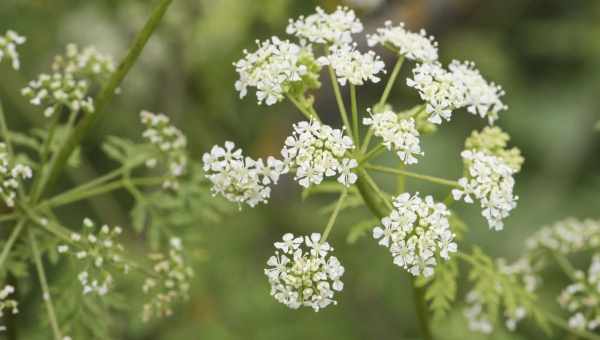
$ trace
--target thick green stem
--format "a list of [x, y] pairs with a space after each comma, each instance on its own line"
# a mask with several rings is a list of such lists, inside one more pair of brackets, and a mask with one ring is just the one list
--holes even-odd
[[52, 329], [55, 340], [63, 340], [56, 316], [55, 310], [52, 301], [45, 273], [42, 262], [40, 251], [32, 229], [28, 228], [29, 237], [30, 243], [32, 249], [32, 253], [39, 278], [41, 289], [42, 289], [43, 297], [46, 307], [50, 324]]
[[364, 168], [386, 173], [406, 176], [427, 181], [434, 183], [452, 187], [456, 187], [458, 188], [462, 186], [456, 181], [449, 180], [427, 175], [423, 175], [403, 170], [381, 166], [366, 164]]
[[341, 118], [346, 129], [348, 134], [351, 136], [354, 141], [355, 145], [357, 145], [357, 141], [354, 138], [346, 109], [343, 100], [340, 88], [333, 68], [330, 64], [328, 68], [331, 82], [340, 114]]
[[320, 241], [322, 243], [326, 241], [328, 237], [340, 211], [343, 203], [347, 197], [348, 191], [346, 188], [341, 194], [338, 200], [334, 210], [330, 217], [330, 218], [324, 230], [322, 237]]
[[358, 120], [358, 111], [357, 98], [356, 89], [355, 85], [351, 84], [350, 83], [351, 102], [352, 124], [355, 143], [356, 146], [360, 145], [359, 123]]
[[98, 120], [98, 119], [107, 114], [106, 108], [114, 96], [117, 89], [140, 55], [149, 39], [161, 20], [172, 1], [173, 0], [160, 0], [142, 30], [135, 39], [126, 56], [122, 61], [117, 69], [111, 76], [100, 92], [95, 101], [96, 112], [91, 114], [86, 114], [84, 117], [70, 134], [62, 147], [52, 158], [47, 171], [43, 173], [39, 183], [36, 187], [32, 195], [32, 202], [37, 202], [48, 189], [53, 186], [69, 157], [82, 140]]
[[392, 88], [399, 73], [404, 60], [404, 56], [400, 56], [394, 67], [394, 68], [387, 83], [381, 98], [380, 99], [378, 103], [378, 109], [381, 109], [385, 104], [387, 101]]
[[3, 268], [5, 262], [8, 257], [9, 254], [12, 247], [20, 235], [25, 225], [26, 219], [21, 219], [16, 225], [14, 229], [12, 231], [2, 250], [2, 252], [0, 255], [0, 268]]
[[[373, 185], [372, 180], [364, 169], [359, 168], [357, 172], [359, 177], [356, 183], [356, 185], [366, 205], [370, 210], [372, 214], [381, 219], [388, 215], [390, 213], [391, 209], [389, 202], [381, 197], [377, 187]], [[415, 285], [414, 278], [411, 283], [413, 285], [414, 291], [415, 306], [421, 335], [424, 340], [433, 340], [429, 326], [428, 312], [423, 290]]]

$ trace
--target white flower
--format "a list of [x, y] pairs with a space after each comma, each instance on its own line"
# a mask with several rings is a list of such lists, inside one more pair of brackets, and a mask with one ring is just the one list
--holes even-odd
[[481, 116], [483, 118], [487, 117], [491, 125], [498, 117], [499, 112], [507, 109], [507, 105], [503, 104], [500, 98], [505, 94], [501, 87], [493, 83], [489, 83], [483, 78], [473, 62], [461, 62], [454, 60], [449, 66], [449, 70], [453, 73], [455, 80], [462, 83], [464, 88], [466, 89], [464, 102], [462, 106], [467, 106], [467, 111], [473, 114]]
[[311, 236], [295, 237], [291, 234], [284, 235], [283, 242], [276, 242], [275, 246], [279, 251], [269, 258], [265, 272], [271, 286], [271, 295], [278, 301], [293, 309], [297, 309], [303, 306], [310, 307], [317, 311], [331, 304], [338, 304], [334, 299], [334, 293], [343, 289], [341, 278], [344, 273], [344, 268], [336, 257], [327, 255], [334, 249], [326, 242], [321, 242], [321, 235], [314, 232]]
[[381, 79], [376, 75], [381, 72], [385, 73], [385, 65], [381, 58], [372, 51], [363, 54], [356, 49], [356, 44], [348, 44], [344, 45], [336, 45], [329, 48], [329, 54], [318, 59], [319, 65], [331, 65], [335, 71], [340, 85], [345, 86], [347, 82], [358, 86], [362, 85], [367, 81], [371, 81], [376, 84]]
[[376, 34], [367, 36], [369, 46], [373, 46], [377, 44], [394, 48], [401, 55], [409, 59], [421, 62], [429, 63], [437, 61], [438, 57], [438, 45], [432, 36], [427, 36], [425, 29], [417, 33], [409, 31], [404, 27], [404, 23], [401, 23], [397, 26], [393, 26], [392, 21], [386, 21], [383, 28], [378, 28]]
[[[5, 311], [9, 311], [12, 314], [18, 314], [19, 310], [18, 307], [18, 303], [16, 300], [7, 298], [11, 295], [15, 293], [15, 288], [10, 285], [5, 285], [0, 292], [0, 317], [2, 317]], [[7, 327], [0, 325], [0, 332], [5, 331]]]
[[51, 75], [45, 74], [39, 75], [37, 79], [29, 82], [27, 86], [21, 90], [21, 94], [28, 99], [31, 104], [35, 106], [42, 106], [44, 109], [44, 117], [52, 117], [56, 112], [60, 112], [60, 107], [65, 107], [74, 112], [82, 111], [88, 113], [93, 113], [95, 109], [93, 99], [87, 95], [89, 84], [87, 80], [78, 80], [70, 73], [55, 73]]
[[244, 50], [245, 57], [234, 64], [239, 77], [235, 84], [236, 90], [240, 92], [240, 99], [246, 96], [248, 87], [256, 87], [256, 95], [259, 105], [264, 102], [268, 105], [272, 105], [282, 100], [287, 92], [289, 86], [303, 81], [303, 77], [309, 73], [308, 62], [315, 60], [309, 47], [302, 47], [286, 40], [284, 41], [276, 37], [270, 39], [262, 42], [257, 41], [258, 49], [254, 52], [249, 52]]
[[576, 277], [576, 281], [565, 288], [559, 296], [558, 301], [562, 308], [572, 314], [568, 321], [569, 327], [574, 329], [594, 331], [598, 329], [600, 325], [600, 302], [598, 296], [600, 289], [600, 254], [595, 254], [592, 259], [587, 275], [582, 272], [577, 272]]
[[6, 206], [10, 207], [14, 207], [17, 199], [17, 193], [22, 181], [32, 178], [33, 173], [31, 168], [22, 164], [12, 164], [14, 163], [10, 158], [7, 147], [5, 143], [0, 143], [0, 197]]
[[5, 57], [11, 62], [11, 66], [17, 71], [20, 67], [20, 62], [19, 55], [17, 51], [16, 47], [25, 43], [26, 42], [26, 38], [11, 30], [9, 30], [2, 36], [0, 36], [0, 63]]
[[598, 248], [600, 245], [600, 221], [590, 219], [582, 221], [573, 218], [569, 218], [555, 223], [553, 225], [542, 228], [526, 241], [527, 249], [532, 252], [541, 248], [545, 248], [562, 253], [566, 255], [575, 252], [593, 248]]
[[468, 320], [468, 326], [471, 331], [486, 334], [491, 334], [494, 328], [489, 316], [484, 310], [484, 307], [480, 295], [475, 291], [470, 291], [467, 295], [466, 300], [468, 307], [465, 309], [464, 314]]
[[352, 34], [359, 33], [364, 29], [362, 24], [353, 11], [345, 7], [339, 7], [332, 13], [327, 13], [318, 6], [315, 13], [306, 17], [302, 16], [295, 21], [291, 19], [287, 27], [286, 32], [296, 36], [301, 39], [316, 43], [340, 45], [352, 43]]
[[254, 160], [248, 157], [243, 157], [241, 149], [235, 149], [235, 143], [227, 141], [224, 148], [214, 145], [210, 152], [203, 155], [203, 159], [205, 175], [212, 183], [212, 191], [215, 195], [220, 194], [230, 201], [238, 203], [245, 203], [253, 207], [260, 203], [266, 203], [269, 199], [271, 190], [268, 185], [277, 183], [280, 175], [287, 173], [288, 169], [283, 162], [272, 157], [269, 157], [266, 163], [260, 159]]
[[374, 114], [369, 110], [371, 117], [363, 118], [363, 124], [372, 128], [375, 136], [383, 138], [383, 144], [389, 151], [395, 151], [401, 160], [406, 164], [414, 164], [418, 161], [415, 155], [423, 155], [420, 144], [419, 134], [416, 127], [414, 118], [401, 119], [393, 112], [388, 110], [383, 112]]
[[76, 76], [88, 78], [91, 80], [106, 80], [115, 70], [115, 63], [113, 57], [107, 54], [103, 54], [97, 50], [93, 45], [80, 50], [78, 46], [74, 44], [68, 44], [65, 49], [65, 54], [61, 55], [55, 56], [52, 68], [54, 72], [72, 74]]
[[481, 151], [464, 150], [461, 155], [465, 163], [468, 167], [467, 176], [459, 179], [460, 189], [453, 189], [452, 194], [455, 200], [463, 200], [468, 203], [473, 203], [473, 197], [479, 200], [482, 209], [482, 214], [488, 222], [490, 229], [497, 230], [503, 230], [503, 219], [509, 216], [510, 211], [516, 207], [518, 198], [513, 193], [515, 182], [513, 176], [516, 171], [500, 158]]
[[395, 197], [393, 202], [394, 208], [390, 215], [381, 220], [383, 227], [378, 226], [373, 229], [373, 235], [375, 239], [379, 239], [379, 244], [389, 248], [395, 264], [410, 272], [414, 276], [422, 275], [426, 277], [432, 276], [437, 262], [436, 258], [449, 259], [450, 253], [457, 252], [457, 246], [454, 240], [454, 235], [450, 229], [448, 218], [450, 212], [443, 203], [436, 203], [431, 196], [426, 196], [423, 200], [418, 193], [411, 196], [408, 192]]
[[[175, 189], [178, 187], [177, 179], [184, 175], [188, 160], [186, 152], [187, 141], [185, 135], [177, 128], [170, 123], [170, 119], [165, 114], [156, 114], [146, 111], [141, 111], [140, 116], [141, 122], [146, 126], [146, 130], [142, 134], [143, 138], [155, 147], [159, 152], [164, 160], [168, 173], [169, 179], [163, 183], [163, 187]], [[157, 164], [153, 164], [153, 167]]]
[[308, 187], [314, 184], [320, 184], [325, 177], [339, 176], [338, 181], [347, 186], [354, 183], [357, 178], [351, 169], [357, 166], [357, 162], [348, 156], [349, 151], [354, 148], [351, 138], [343, 134], [342, 130], [334, 129], [327, 125], [314, 121], [303, 121], [293, 125], [294, 132], [286, 140], [281, 153], [286, 164], [291, 168], [296, 168], [295, 178], [302, 187]]
[[424, 63], [416, 66], [413, 70], [413, 78], [407, 78], [407, 85], [418, 90], [420, 96], [426, 103], [426, 111], [430, 114], [429, 121], [435, 124], [441, 124], [442, 118], [448, 121], [451, 119], [452, 111], [464, 105], [465, 94], [466, 90], [463, 83], [456, 81], [456, 76], [442, 67], [440, 63], [435, 62], [433, 63]]

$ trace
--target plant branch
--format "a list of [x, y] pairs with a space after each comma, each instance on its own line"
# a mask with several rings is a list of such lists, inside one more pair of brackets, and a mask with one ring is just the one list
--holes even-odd
[[400, 56], [397, 61], [391, 74], [390, 77], [387, 82], [386, 86], [382, 95], [377, 105], [380, 110], [387, 101], [392, 88], [399, 73], [401, 69], [404, 60], [404, 56]]
[[349, 135], [351, 136], [356, 146], [358, 142], [354, 139], [354, 135], [352, 131], [352, 128], [349, 121], [348, 116], [344, 102], [341, 93], [341, 91], [333, 68], [330, 64], [328, 68], [331, 82], [334, 92], [339, 111], [344, 125], [347, 130]]
[[346, 188], [341, 194], [338, 200], [334, 210], [333, 213], [332, 213], [321, 238], [320, 243], [324, 243], [327, 239], [335, 222], [340, 211], [343, 203], [347, 197], [348, 191]]
[[359, 123], [358, 120], [358, 108], [357, 101], [356, 86], [352, 84], [350, 84], [351, 103], [352, 121], [353, 132], [354, 134], [355, 145], [360, 145]]
[[7, 259], [11, 249], [14, 244], [20, 235], [26, 223], [26, 219], [23, 218], [16, 224], [4, 246], [0, 255], [0, 268], [3, 268], [4, 263]]
[[399, 169], [392, 168], [388, 167], [366, 164], [364, 167], [367, 169], [369, 169], [380, 172], [406, 176], [427, 181], [434, 183], [452, 187], [461, 187], [459, 183], [456, 181], [449, 180], [432, 176], [419, 174]]
[[48, 285], [38, 245], [34, 234], [32, 229], [28, 228], [29, 239], [36, 268], [38, 273], [40, 284], [43, 294], [43, 299], [45, 303], [48, 315], [49, 320], [54, 336], [55, 340], [63, 340], [61, 333], [57, 320]]
[[132, 44], [126, 56], [104, 86], [95, 101], [96, 112], [92, 114], [86, 114], [74, 130], [70, 133], [61, 149], [52, 157], [47, 171], [43, 173], [40, 182], [34, 189], [32, 200], [35, 204], [43, 196], [46, 191], [53, 186], [69, 157], [94, 125], [98, 119], [107, 114], [106, 108], [112, 99], [117, 89], [140, 55], [149, 39], [161, 20], [172, 1], [173, 0], [160, 0], [158, 4], [154, 9], [145, 25]]

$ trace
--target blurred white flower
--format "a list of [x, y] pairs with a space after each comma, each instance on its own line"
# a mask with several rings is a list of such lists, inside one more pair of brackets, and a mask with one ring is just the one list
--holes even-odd
[[11, 62], [11, 66], [17, 71], [20, 67], [20, 61], [19, 54], [17, 50], [17, 46], [26, 43], [26, 38], [11, 30], [8, 30], [4, 35], [0, 35], [0, 63], [5, 57]]
[[17, 193], [22, 181], [32, 178], [33, 173], [31, 168], [22, 164], [13, 164], [13, 160], [11, 160], [5, 143], [0, 143], [0, 196], [7, 207], [14, 207], [17, 199]]

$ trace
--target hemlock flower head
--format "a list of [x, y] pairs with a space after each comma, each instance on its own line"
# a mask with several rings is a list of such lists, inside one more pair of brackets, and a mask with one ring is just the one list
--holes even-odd
[[562, 307], [572, 314], [568, 321], [569, 327], [574, 329], [594, 331], [598, 329], [600, 325], [600, 254], [595, 254], [593, 258], [587, 274], [580, 271], [576, 272], [576, 281], [564, 289], [557, 300]]
[[[141, 122], [146, 126], [146, 130], [142, 134], [143, 138], [159, 150], [168, 170], [168, 177], [170, 178], [163, 183], [163, 188], [169, 188], [176, 189], [178, 185], [177, 179], [184, 175], [188, 160], [186, 150], [187, 140], [184, 134], [177, 128], [171, 124], [169, 117], [163, 114], [156, 114], [146, 111], [141, 111], [140, 116]], [[156, 159], [150, 159], [145, 163], [152, 167], [157, 163]]]
[[335, 45], [329, 48], [329, 55], [321, 57], [317, 60], [320, 65], [329, 65], [334, 69], [340, 85], [345, 86], [347, 82], [357, 86], [363, 85], [367, 81], [371, 81], [376, 84], [381, 79], [376, 75], [381, 72], [385, 73], [385, 65], [381, 58], [372, 51], [363, 54], [356, 49], [356, 44], [348, 44], [344, 45]]
[[[14, 294], [15, 290], [14, 286], [9, 285], [5, 285], [0, 292], [0, 317], [4, 316], [5, 311], [9, 311], [12, 314], [18, 314], [19, 310], [18, 309], [18, 301], [9, 298], [10, 295]], [[0, 332], [5, 331], [7, 327], [0, 325]]]
[[150, 277], [146, 278], [142, 287], [142, 291], [146, 294], [150, 295], [150, 301], [144, 304], [142, 318], [145, 323], [155, 317], [165, 317], [173, 314], [173, 308], [176, 302], [188, 299], [191, 285], [191, 281], [194, 275], [193, 269], [187, 265], [182, 255], [183, 249], [181, 238], [171, 238], [169, 242], [170, 248], [168, 255], [158, 253], [149, 255], [150, 260], [154, 262], [153, 271], [160, 278]]
[[306, 188], [314, 184], [320, 184], [325, 177], [338, 176], [338, 181], [347, 187], [356, 182], [357, 176], [350, 171], [359, 164], [348, 154], [354, 147], [352, 140], [339, 129], [335, 129], [329, 126], [316, 121], [302, 121], [293, 125], [294, 132], [286, 140], [281, 153], [286, 164], [291, 169], [295, 169], [296, 173], [294, 178], [302, 186]]
[[464, 105], [464, 99], [466, 90], [462, 82], [457, 82], [454, 74], [444, 69], [440, 63], [436, 62], [433, 63], [425, 63], [417, 65], [413, 70], [413, 78], [407, 78], [407, 85], [418, 90], [421, 99], [426, 102], [426, 111], [430, 114], [429, 121], [436, 124], [441, 124], [443, 118], [448, 121], [451, 119], [452, 111]]
[[383, 138], [383, 144], [389, 151], [395, 151], [404, 164], [416, 164], [418, 161], [415, 155], [423, 155], [420, 145], [419, 134], [416, 128], [415, 120], [412, 118], [403, 119], [393, 112], [389, 110], [379, 113], [374, 114], [369, 110], [371, 117], [363, 119], [363, 124], [372, 128], [375, 136]]
[[9, 30], [2, 36], [0, 36], [0, 63], [5, 57], [11, 62], [11, 66], [16, 70], [20, 69], [20, 60], [19, 55], [17, 51], [17, 46], [26, 43], [26, 38], [11, 30]]
[[510, 211], [516, 207], [518, 198], [513, 193], [515, 182], [514, 178], [515, 170], [500, 158], [481, 151], [464, 150], [461, 155], [467, 169], [467, 175], [458, 181], [462, 188], [452, 190], [452, 194], [455, 200], [463, 200], [467, 203], [474, 203], [473, 198], [479, 200], [482, 209], [482, 215], [488, 222], [490, 229], [497, 230], [502, 230], [504, 225], [502, 220], [509, 216]]
[[352, 10], [346, 7], [339, 7], [332, 13], [327, 13], [318, 6], [315, 13], [306, 17], [301, 16], [295, 21], [290, 18], [286, 31], [289, 34], [294, 35], [303, 40], [307, 40], [313, 43], [340, 45], [348, 44], [352, 42], [352, 34], [363, 32], [363, 25]]
[[367, 35], [368, 42], [369, 46], [374, 46], [378, 44], [394, 49], [398, 54], [403, 56], [408, 59], [426, 63], [434, 62], [438, 60], [438, 45], [432, 36], [427, 36], [425, 30], [420, 30], [419, 33], [412, 32], [406, 29], [404, 23], [400, 23], [398, 26], [393, 26], [392, 21], [386, 21], [383, 28], [378, 28], [376, 34], [371, 35]]
[[284, 234], [282, 241], [274, 244], [277, 250], [274, 255], [269, 258], [265, 272], [271, 286], [271, 295], [279, 302], [293, 309], [297, 309], [303, 306], [310, 307], [317, 311], [337, 302], [333, 299], [335, 292], [343, 291], [343, 284], [341, 278], [344, 273], [344, 268], [336, 257], [328, 254], [334, 250], [327, 242], [321, 242], [321, 235], [317, 233], [302, 237], [295, 237], [292, 233]]
[[527, 240], [526, 244], [529, 251], [533, 251], [545, 248], [551, 250], [567, 255], [576, 252], [596, 248], [600, 246], [600, 221], [589, 219], [583, 221], [573, 218], [569, 218], [557, 222], [550, 226], [543, 227]]
[[465, 141], [465, 149], [470, 150], [479, 150], [498, 157], [507, 163], [515, 172], [519, 172], [524, 161], [524, 160], [519, 149], [515, 147], [509, 149], [507, 146], [510, 139], [510, 136], [498, 127], [491, 127], [487, 126], [481, 131], [473, 131], [469, 137]]
[[446, 260], [450, 259], [450, 253], [457, 252], [457, 245], [454, 241], [455, 236], [450, 229], [448, 218], [451, 213], [443, 203], [436, 203], [431, 196], [426, 196], [423, 200], [418, 193], [412, 195], [406, 192], [393, 199], [394, 210], [386, 217], [381, 220], [381, 226], [376, 226], [373, 230], [373, 236], [381, 246], [388, 247], [394, 259], [394, 263], [409, 272], [414, 276], [422, 275], [426, 277], [432, 276], [436, 265], [439, 258]]
[[32, 178], [32, 172], [31, 168], [22, 164], [14, 164], [10, 157], [5, 143], [0, 143], [0, 196], [7, 207], [14, 207], [17, 196], [17, 192], [22, 180], [26, 180]]
[[461, 82], [466, 90], [463, 106], [467, 106], [467, 111], [473, 114], [478, 115], [482, 118], [488, 118], [489, 123], [493, 124], [498, 117], [498, 113], [509, 108], [500, 99], [505, 93], [500, 86], [493, 83], [488, 83], [476, 68], [474, 63], [467, 61], [462, 63], [454, 59], [449, 65], [449, 69], [454, 76], [457, 82]]
[[116, 226], [112, 228], [107, 225], [104, 225], [98, 229], [92, 220], [85, 218], [83, 222], [83, 233], [73, 233], [71, 236], [71, 242], [76, 246], [72, 249], [66, 245], [59, 245], [57, 249], [60, 254], [68, 255], [83, 263], [82, 268], [77, 277], [83, 288], [83, 294], [96, 294], [99, 296], [103, 296], [107, 294], [113, 286], [114, 280], [112, 270], [119, 270], [125, 273], [129, 272], [129, 266], [124, 261], [124, 247], [116, 240], [118, 236], [122, 234], [122, 228]]
[[65, 50], [65, 54], [56, 56], [52, 65], [52, 70], [58, 73], [73, 74], [74, 76], [85, 77], [95, 80], [103, 80], [108, 78], [115, 70], [115, 65], [113, 57], [107, 54], [103, 54], [97, 50], [93, 45], [80, 50], [78, 46], [74, 44], [68, 44]]
[[257, 41], [258, 49], [253, 52], [244, 51], [245, 57], [234, 64], [239, 77], [235, 84], [236, 89], [242, 98], [246, 96], [248, 87], [256, 87], [256, 96], [259, 104], [265, 103], [270, 106], [282, 100], [287, 93], [294, 92], [296, 86], [305, 86], [309, 88], [319, 87], [318, 76], [319, 69], [310, 47], [297, 45], [286, 40], [281, 40], [275, 36], [270, 39], [262, 42]]
[[37, 79], [29, 82], [27, 86], [21, 90], [21, 94], [29, 100], [30, 104], [37, 106], [41, 106], [44, 110], [43, 112], [45, 117], [50, 117], [60, 110], [61, 107], [65, 107], [74, 112], [82, 111], [88, 113], [94, 113], [94, 107], [93, 99], [87, 95], [89, 88], [89, 83], [84, 80], [76, 80], [71, 73], [55, 73], [51, 75], [47, 74], [40, 74]]
[[213, 184], [212, 189], [213, 194], [219, 194], [223, 196], [231, 202], [248, 204], [249, 206], [253, 207], [260, 203], [266, 203], [269, 199], [271, 190], [269, 185], [277, 183], [281, 175], [287, 173], [288, 169], [283, 162], [270, 156], [265, 162], [261, 159], [255, 160], [249, 157], [244, 157], [241, 149], [235, 149], [235, 143], [227, 141], [224, 148], [216, 145], [212, 148], [210, 152], [203, 155], [203, 159], [205, 175]]

